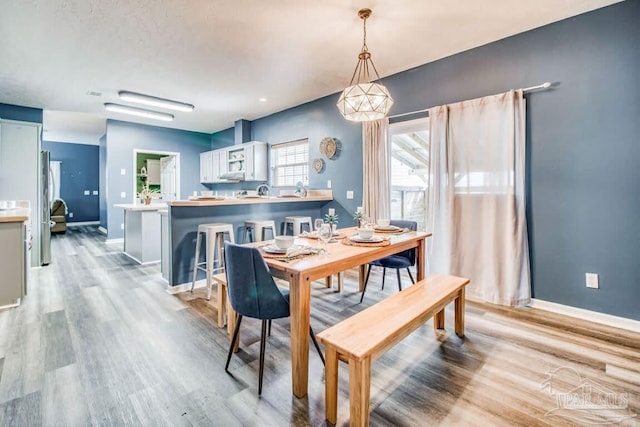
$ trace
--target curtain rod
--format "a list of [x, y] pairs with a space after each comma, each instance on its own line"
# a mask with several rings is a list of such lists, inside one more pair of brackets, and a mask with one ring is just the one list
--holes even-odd
[[[529, 87], [525, 88], [522, 89], [523, 92], [528, 92], [540, 89], [546, 89], [550, 87], [551, 87], [551, 82], [546, 82], [539, 85]], [[401, 117], [425, 112], [428, 112], [429, 109], [421, 109], [423, 110], [418, 110], [410, 112], [404, 113], [399, 114], [391, 116], [388, 116], [389, 119]]]

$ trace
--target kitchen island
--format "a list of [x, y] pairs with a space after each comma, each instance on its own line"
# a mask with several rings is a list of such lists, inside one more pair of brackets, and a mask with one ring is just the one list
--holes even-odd
[[[277, 233], [281, 234], [281, 226], [286, 216], [309, 216], [313, 218], [320, 218], [333, 201], [331, 190], [317, 195], [306, 197], [256, 197], [234, 198], [195, 198], [191, 200], [181, 200], [169, 202], [168, 223], [169, 228], [170, 266], [170, 274], [169, 285], [172, 287], [189, 284], [192, 280], [194, 256], [198, 225], [209, 223], [226, 223], [233, 224], [236, 242], [240, 243], [245, 220], [274, 220], [278, 228]], [[204, 272], [199, 271], [198, 280], [205, 277]]]
[[0, 308], [6, 308], [19, 305], [22, 297], [27, 294], [28, 271], [29, 267], [28, 260], [28, 249], [27, 226], [30, 216], [29, 201], [18, 202], [18, 207], [14, 209], [4, 209], [0, 210], [0, 254]]
[[124, 209], [124, 253], [137, 262], [141, 264], [147, 264], [161, 261], [161, 223], [158, 211], [167, 208], [166, 204], [162, 203], [156, 204], [117, 204], [113, 206]]

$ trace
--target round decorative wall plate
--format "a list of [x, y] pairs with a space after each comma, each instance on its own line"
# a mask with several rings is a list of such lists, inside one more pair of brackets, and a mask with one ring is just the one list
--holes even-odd
[[335, 156], [337, 148], [335, 139], [329, 137], [325, 137], [320, 143], [320, 151], [323, 155], [329, 159], [331, 159]]
[[313, 160], [313, 167], [317, 173], [319, 173], [323, 170], [325, 165], [323, 160], [321, 158], [317, 158]]

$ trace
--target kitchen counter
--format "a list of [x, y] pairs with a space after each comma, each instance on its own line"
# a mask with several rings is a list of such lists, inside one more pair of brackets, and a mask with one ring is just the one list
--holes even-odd
[[167, 203], [153, 203], [148, 205], [144, 204], [115, 204], [114, 207], [122, 208], [123, 209], [133, 211], [156, 211], [162, 209], [167, 209]]
[[4, 210], [0, 210], [0, 223], [11, 222], [23, 222], [28, 220], [30, 215], [30, 208], [16, 208], [14, 209]]
[[333, 198], [330, 194], [325, 196], [297, 197], [276, 197], [270, 196], [266, 197], [262, 196], [230, 198], [193, 198], [189, 200], [179, 200], [168, 202], [172, 206], [228, 206], [250, 204], [288, 203], [295, 202], [327, 202], [333, 200]]

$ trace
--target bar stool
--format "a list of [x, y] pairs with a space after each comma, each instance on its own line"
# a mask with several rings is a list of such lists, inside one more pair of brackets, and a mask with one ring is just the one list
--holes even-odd
[[247, 242], [247, 236], [250, 231], [251, 235], [251, 241], [261, 241], [265, 240], [265, 231], [269, 229], [271, 230], [272, 238], [275, 238], [276, 234], [276, 230], [275, 221], [271, 220], [246, 220], [244, 223], [244, 229], [242, 242], [245, 243]]
[[299, 235], [302, 231], [303, 225], [307, 225], [309, 229], [308, 231], [311, 232], [312, 230], [312, 222], [311, 217], [307, 216], [289, 216], [285, 217], [284, 226], [284, 234], [286, 235], [288, 231], [288, 225], [290, 224], [292, 227], [292, 234], [295, 236]]
[[[224, 271], [224, 257], [222, 256], [224, 236], [226, 232], [229, 236], [229, 241], [235, 243], [233, 228], [233, 224], [219, 223], [211, 223], [207, 224], [200, 224], [198, 227], [196, 243], [191, 291], [194, 290], [198, 270], [206, 271], [206, 283], [208, 288], [207, 301], [211, 296], [214, 271]], [[203, 234], [206, 236], [206, 261], [199, 263], [201, 240]], [[216, 259], [216, 248], [218, 257]], [[218, 267], [214, 267], [217, 263]]]

